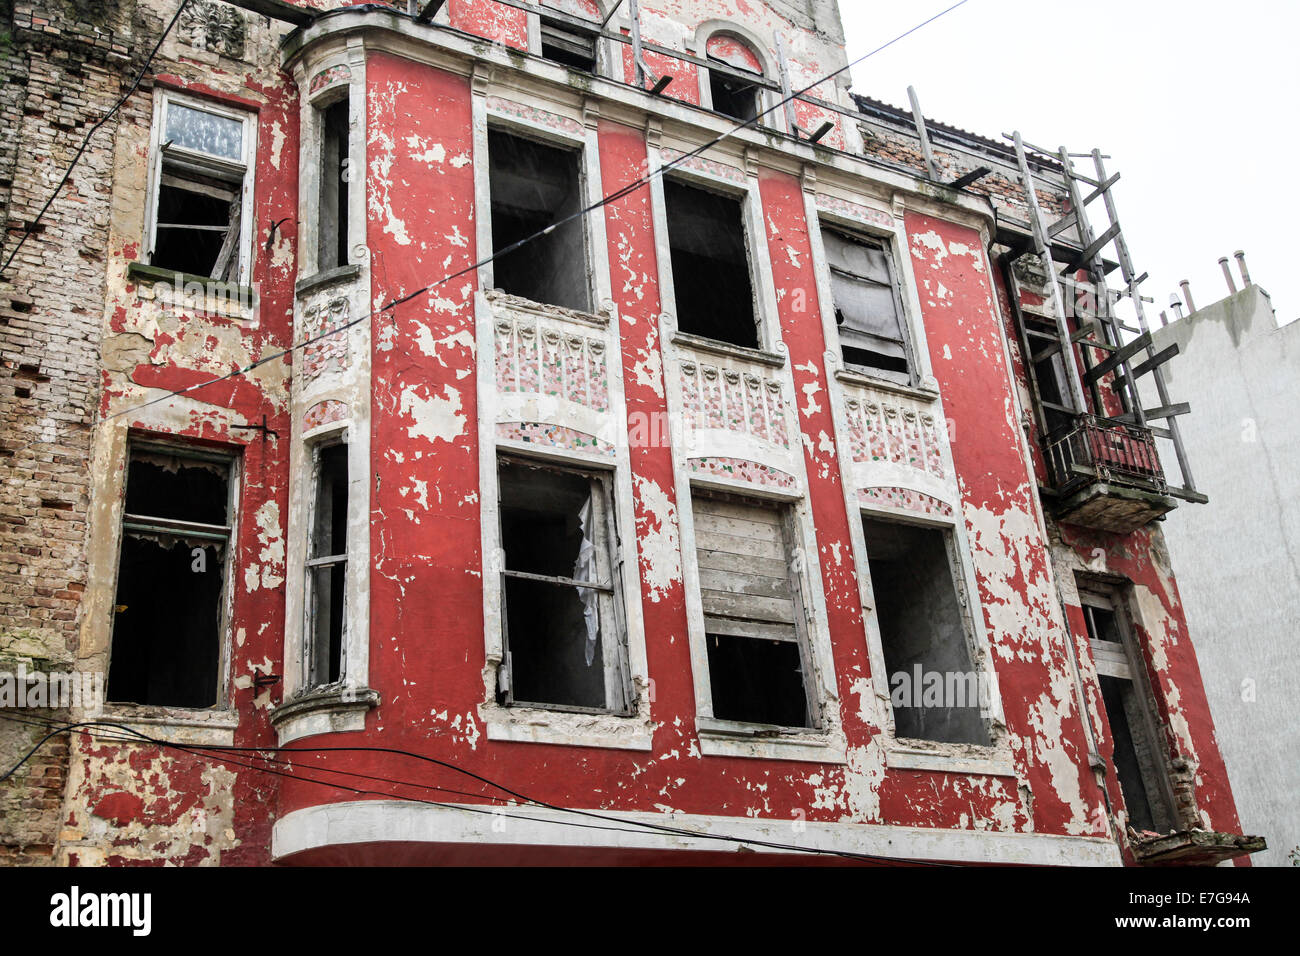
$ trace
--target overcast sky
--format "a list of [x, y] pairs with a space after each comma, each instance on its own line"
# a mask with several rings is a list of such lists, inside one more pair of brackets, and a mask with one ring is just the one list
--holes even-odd
[[[1164, 310], [1180, 279], [1188, 278], [1198, 307], [1228, 294], [1217, 259], [1244, 248], [1252, 279], [1271, 294], [1280, 323], [1300, 318], [1300, 283], [1295, 265], [1293, 230], [1300, 218], [1300, 52], [1300, 4], [1292, 0], [1238, 0], [1228, 3], [1193, 0], [1091, 0], [1083, 4], [1044, 0], [970, 0], [962, 7], [853, 69], [854, 92], [906, 107], [908, 84], [915, 86], [927, 117], [996, 139], [1018, 127], [1027, 143], [1085, 153], [1096, 146], [1109, 156], [1108, 173], [1123, 173], [1113, 195], [1138, 272], [1151, 273], [1142, 290]], [[874, 0], [839, 0], [852, 60], [950, 5], [944, 0], [890, 4]], [[1094, 223], [1105, 214], [1099, 201], [1088, 207]]]

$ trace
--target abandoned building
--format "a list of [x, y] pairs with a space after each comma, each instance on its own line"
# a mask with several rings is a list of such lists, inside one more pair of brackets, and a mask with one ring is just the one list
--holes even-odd
[[0, 192], [7, 224], [0, 296], [0, 671], [102, 674], [103, 701], [0, 707], [0, 755], [11, 774], [0, 786], [0, 862], [30, 864], [957, 862], [1083, 865], [1244, 862], [1264, 841], [1242, 832], [1162, 532], [1162, 517], [1206, 498], [1156, 453], [1178, 409], [1144, 407], [1137, 387], [1168, 359], [1152, 345], [1102, 159], [972, 134], [850, 92], [843, 32], [834, 0], [466, 0], [352, 4], [314, 0], [15, 0], [3, 62]]

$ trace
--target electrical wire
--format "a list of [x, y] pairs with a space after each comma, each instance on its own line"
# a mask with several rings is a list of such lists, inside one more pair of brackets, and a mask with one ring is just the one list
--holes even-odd
[[849, 62], [688, 152], [659, 166], [614, 192], [542, 229], [511, 244], [474, 263], [433, 281], [414, 291], [349, 321], [263, 357], [252, 363], [211, 379], [172, 391], [106, 416], [104, 421], [109, 421], [185, 394], [243, 375], [268, 362], [281, 358], [324, 338], [334, 335], [391, 310], [459, 277], [478, 270], [565, 226], [633, 193], [670, 170], [698, 156], [739, 132], [756, 124], [760, 119], [809, 93], [964, 5], [969, 0], [959, 0], [955, 3], [854, 60]]
[[[123, 724], [105, 721], [84, 721], [59, 726], [44, 737], [19, 762], [0, 778], [1, 783], [12, 775], [48, 741], [61, 733], [88, 727], [112, 727], [132, 735], [140, 742], [193, 754], [202, 758], [234, 761], [228, 757], [209, 758], [197, 749], [221, 754], [250, 752], [260, 754], [267, 752], [320, 754], [340, 752], [399, 755], [430, 763], [464, 775], [495, 788], [524, 803], [553, 811], [620, 825], [622, 832], [652, 831], [675, 836], [718, 841], [740, 846], [750, 846], [783, 851], [833, 856], [861, 862], [906, 864], [924, 866], [946, 866], [950, 864], [787, 844], [773, 841], [746, 838], [611, 816], [600, 812], [567, 807], [530, 797], [489, 778], [445, 760], [397, 748], [375, 747], [280, 747], [274, 748], [207, 746], [200, 748], [159, 740]], [[464, 809], [463, 805], [447, 804], [394, 794], [371, 791], [246, 764], [240, 764], [254, 770], [361, 794], [427, 804], [451, 809]], [[570, 821], [531, 817], [519, 817], [530, 822], [553, 823], [568, 826], [583, 826]], [[481, 811], [500, 815], [500, 809]], [[0, 714], [0, 718], [14, 720], [12, 716]], [[639, 829], [631, 831], [625, 829], [629, 825]]]
[[114, 116], [139, 86], [162, 45], [190, 1], [181, 0], [176, 12], [158, 39], [130, 86], [106, 113], [98, 119], [86, 134], [58, 184], [37, 215], [26, 227], [0, 269], [0, 280], [4, 277], [17, 254], [51, 206], [69, 180], [73, 171], [87, 148], [92, 137], [108, 119]]

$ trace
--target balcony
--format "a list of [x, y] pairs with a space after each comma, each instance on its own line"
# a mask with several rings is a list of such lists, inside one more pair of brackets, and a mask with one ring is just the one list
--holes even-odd
[[1130, 533], [1177, 507], [1169, 494], [1151, 429], [1111, 419], [1083, 414], [1045, 439], [1044, 446], [1059, 521], [1116, 533]]

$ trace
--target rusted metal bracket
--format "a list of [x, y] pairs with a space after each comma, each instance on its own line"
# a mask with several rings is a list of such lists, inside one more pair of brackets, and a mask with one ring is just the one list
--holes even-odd
[[262, 433], [262, 438], [264, 441], [268, 434], [278, 438], [278, 433], [267, 424], [267, 416], [263, 414], [261, 424], [235, 425], [229, 426], [233, 429], [244, 430], [256, 430]]

